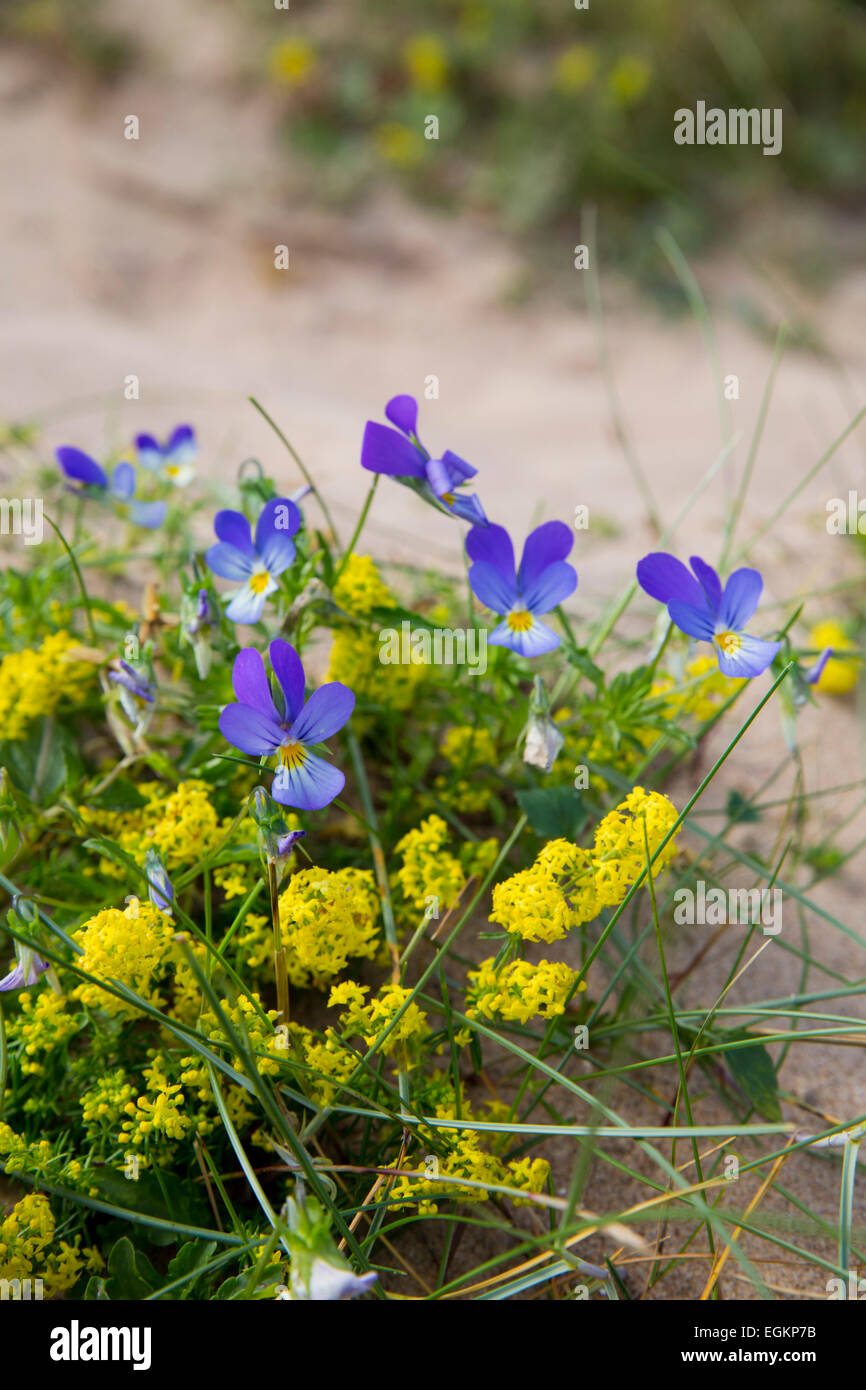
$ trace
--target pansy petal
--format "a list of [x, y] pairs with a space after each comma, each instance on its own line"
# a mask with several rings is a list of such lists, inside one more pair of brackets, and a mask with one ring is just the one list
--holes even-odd
[[532, 625], [528, 630], [515, 632], [511, 629], [507, 620], [497, 626], [487, 639], [490, 644], [508, 647], [519, 655], [529, 658], [540, 656], [556, 649], [560, 644], [561, 639], [555, 632], [537, 619], [533, 618]]
[[762, 674], [770, 664], [781, 647], [782, 643], [762, 640], [745, 634], [740, 634], [738, 650], [728, 654], [719, 648], [717, 649], [719, 668], [725, 676], [751, 678]]
[[474, 494], [465, 495], [458, 492], [453, 495], [453, 501], [449, 503], [440, 498], [440, 504], [446, 506], [449, 512], [460, 519], [470, 522], [474, 526], [487, 528], [490, 524], [478, 497]]
[[165, 452], [174, 464], [190, 463], [198, 456], [198, 447], [194, 431], [191, 426], [183, 424], [176, 427], [169, 438]]
[[256, 544], [261, 560], [272, 575], [279, 575], [289, 568], [295, 559], [296, 549], [291, 538], [300, 525], [301, 515], [295, 504], [287, 499], [275, 499], [267, 504], [258, 521], [256, 531]]
[[741, 631], [753, 615], [758, 605], [763, 585], [761, 574], [757, 570], [749, 568], [741, 568], [730, 575], [726, 582], [718, 615], [718, 620], [724, 630]]
[[135, 490], [135, 470], [129, 462], [119, 462], [111, 474], [111, 493], [121, 501], [128, 501], [133, 497]]
[[322, 742], [343, 727], [350, 717], [355, 705], [355, 695], [348, 687], [338, 682], [331, 682], [316, 689], [292, 725], [290, 732], [292, 738], [303, 744], [314, 744]]
[[477, 475], [478, 470], [450, 450], [446, 450], [441, 457], [441, 461], [449, 471], [452, 486], [456, 486]]
[[672, 600], [668, 606], [668, 612], [672, 621], [681, 631], [694, 638], [701, 640], [712, 640], [715, 630], [715, 622], [713, 616], [705, 606], [697, 607], [681, 600]]
[[273, 702], [262, 656], [255, 648], [249, 647], [241, 650], [235, 659], [232, 671], [232, 683], [235, 695], [240, 704], [256, 709], [268, 718], [279, 724], [278, 712]]
[[362, 444], [361, 463], [366, 470], [398, 477], [423, 477], [425, 472], [425, 458], [399, 431], [369, 420], [366, 425]]
[[539, 526], [530, 533], [524, 544], [518, 578], [519, 585], [523, 593], [527, 594], [543, 571], [556, 562], [565, 560], [572, 550], [574, 539], [573, 531], [562, 521], [550, 521]]
[[150, 471], [158, 471], [162, 465], [162, 452], [156, 439], [148, 434], [140, 434], [136, 436], [135, 442], [139, 464]]
[[396, 395], [388, 401], [384, 412], [387, 419], [403, 433], [407, 435], [417, 434], [417, 423], [418, 407], [416, 399], [410, 395]]
[[154, 501], [150, 502], [134, 501], [130, 504], [129, 517], [133, 524], [149, 529], [156, 529], [164, 523], [167, 512], [167, 505], [165, 501]]
[[219, 728], [225, 739], [241, 752], [257, 757], [273, 755], [284, 737], [284, 732], [276, 721], [266, 715], [259, 709], [240, 703], [231, 703], [224, 708], [219, 717]]
[[449, 471], [443, 459], [430, 459], [426, 465], [426, 475], [429, 485], [436, 497], [440, 498], [449, 493], [454, 485]]
[[294, 647], [284, 639], [275, 639], [270, 643], [269, 650], [271, 664], [286, 700], [286, 720], [294, 721], [304, 706], [305, 676], [300, 657]]
[[516, 590], [516, 575], [513, 546], [509, 535], [503, 526], [496, 525], [474, 526], [466, 536], [466, 551], [471, 560], [485, 563], [496, 569], [512, 590]]
[[707, 605], [713, 613], [718, 613], [722, 595], [722, 586], [717, 572], [698, 556], [691, 556], [690, 561], [691, 567], [697, 577], [703, 591]]
[[220, 541], [209, 548], [205, 556], [208, 566], [220, 577], [232, 580], [245, 580], [251, 575], [255, 566], [255, 557], [239, 550], [229, 542]]
[[258, 622], [261, 617], [267, 596], [277, 587], [271, 580], [268, 586], [263, 591], [255, 592], [248, 584], [237, 591], [226, 608], [226, 615], [231, 621], [249, 626]]
[[564, 561], [556, 561], [539, 572], [533, 583], [523, 591], [522, 596], [527, 607], [531, 612], [541, 614], [549, 612], [573, 593], [578, 583], [577, 574], [573, 566]]
[[56, 457], [61, 468], [67, 477], [87, 485], [108, 488], [108, 479], [106, 473], [94, 459], [79, 449], [69, 446], [62, 446], [56, 450]]
[[251, 540], [249, 523], [243, 514], [234, 510], [220, 510], [214, 518], [214, 530], [219, 541], [225, 542], [252, 559], [256, 554]]
[[339, 795], [346, 783], [343, 773], [323, 759], [305, 749], [303, 760], [300, 764], [290, 768], [280, 764], [271, 787], [271, 797], [280, 803], [302, 810], [318, 810], [324, 808]]
[[469, 567], [468, 578], [471, 589], [481, 604], [499, 614], [504, 614], [510, 611], [517, 598], [516, 581], [507, 579], [498, 568], [486, 561], [478, 561]]
[[637, 566], [637, 578], [640, 585], [650, 596], [667, 605], [677, 599], [696, 608], [705, 607], [705, 597], [701, 586], [684, 564], [675, 557], [665, 552], [653, 552], [642, 559]]

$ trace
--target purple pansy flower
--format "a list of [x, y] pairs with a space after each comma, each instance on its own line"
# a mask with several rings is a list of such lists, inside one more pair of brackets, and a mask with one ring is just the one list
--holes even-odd
[[342, 790], [346, 780], [340, 771], [309, 750], [343, 728], [353, 710], [356, 696], [345, 685], [335, 682], [320, 686], [304, 704], [305, 678], [299, 655], [288, 642], [276, 638], [269, 645], [270, 663], [282, 694], [284, 708], [281, 712], [274, 703], [261, 654], [253, 648], [242, 649], [233, 664], [232, 683], [238, 703], [227, 704], [220, 715], [219, 727], [227, 742], [252, 757], [277, 756], [280, 761], [271, 787], [271, 796], [280, 804], [306, 810], [318, 810], [329, 804]]
[[19, 944], [17, 948], [18, 958], [16, 965], [4, 978], [0, 979], [0, 991], [4, 992], [22, 988], [36, 984], [40, 975], [49, 969], [49, 962], [41, 959], [32, 948]]
[[251, 625], [259, 621], [267, 597], [277, 589], [276, 577], [284, 572], [293, 562], [296, 552], [292, 537], [301, 525], [301, 514], [291, 499], [277, 498], [266, 503], [256, 523], [255, 544], [251, 539], [249, 522], [242, 513], [231, 510], [220, 511], [215, 517], [214, 528], [219, 541], [206, 552], [206, 560], [211, 569], [223, 578], [244, 581], [243, 586], [234, 593], [226, 609], [227, 616], [234, 622]]
[[751, 678], [765, 671], [781, 647], [781, 643], [758, 639], [747, 634], [742, 630], [756, 611], [763, 585], [761, 574], [754, 569], [742, 568], [731, 574], [723, 587], [716, 571], [699, 557], [690, 557], [691, 573], [674, 555], [657, 551], [644, 557], [637, 565], [637, 581], [649, 595], [666, 605], [671, 622], [690, 637], [714, 644], [720, 669], [728, 677]]
[[449, 449], [439, 458], [433, 460], [417, 436], [417, 403], [414, 397], [406, 395], [392, 397], [385, 407], [385, 415], [396, 429], [369, 420], [366, 425], [362, 445], [361, 464], [367, 470], [392, 476], [411, 487], [426, 499], [449, 514], [482, 526], [487, 524], [487, 518], [476, 495], [462, 495], [457, 491], [478, 471]]
[[466, 551], [473, 562], [468, 571], [469, 585], [482, 604], [503, 616], [504, 620], [489, 636], [490, 643], [509, 647], [522, 656], [534, 657], [554, 650], [560, 643], [559, 636], [539, 620], [538, 615], [547, 613], [567, 598], [577, 587], [577, 573], [565, 560], [573, 545], [573, 534], [563, 522], [550, 521], [536, 528], [525, 540], [519, 571], [515, 570], [514, 550], [508, 532], [502, 526], [473, 527], [466, 537]]
[[55, 451], [58, 462], [66, 477], [78, 485], [70, 490], [82, 492], [85, 488], [93, 488], [102, 492], [114, 505], [116, 510], [135, 524], [151, 529], [161, 526], [165, 519], [167, 507], [164, 501], [147, 502], [135, 499], [136, 481], [135, 468], [128, 462], [120, 462], [114, 468], [110, 478], [95, 460], [79, 449], [69, 446], [62, 446]]
[[198, 447], [193, 428], [184, 424], [176, 427], [166, 442], [162, 445], [150, 434], [139, 434], [135, 441], [140, 465], [177, 487], [186, 487], [195, 475], [194, 462], [198, 455]]

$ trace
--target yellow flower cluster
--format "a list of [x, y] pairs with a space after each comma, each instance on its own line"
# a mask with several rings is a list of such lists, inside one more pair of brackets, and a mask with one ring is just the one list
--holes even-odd
[[[100, 911], [84, 925], [77, 939], [85, 953], [76, 962], [81, 969], [100, 979], [119, 981], [156, 1005], [162, 1004], [155, 993], [155, 984], [162, 973], [172, 941], [174, 926], [173, 921], [147, 901], [134, 901], [124, 910], [111, 908]], [[135, 1012], [135, 1006], [89, 982], [83, 982], [74, 990], [74, 996], [89, 1006], [101, 1008], [105, 1013], [115, 1016], [128, 1015]]]
[[578, 974], [565, 964], [542, 960], [536, 966], [522, 960], [515, 960], [495, 970], [493, 957], [480, 964], [478, 970], [469, 972], [466, 1006], [467, 1016], [518, 1022], [524, 1024], [534, 1017], [549, 1018], [563, 1014], [571, 992], [587, 988], [585, 981], [578, 982]]
[[88, 686], [95, 678], [95, 668], [92, 663], [75, 660], [73, 654], [79, 643], [64, 630], [48, 635], [39, 648], [7, 653], [0, 662], [0, 725], [6, 740], [21, 739], [33, 719], [52, 714], [64, 697], [78, 703], [85, 697]]
[[516, 873], [493, 888], [491, 921], [523, 939], [550, 942], [566, 937], [571, 929], [596, 917], [600, 906], [596, 886], [595, 866], [592, 857], [579, 847], [564, 839], [548, 842], [531, 867]]
[[271, 48], [268, 57], [268, 67], [271, 77], [282, 85], [293, 88], [303, 85], [311, 75], [316, 65], [316, 53], [308, 41], [299, 38], [281, 40]]
[[[446, 848], [452, 833], [442, 816], [432, 815], [400, 839], [395, 848], [395, 853], [402, 858], [402, 864], [395, 876], [395, 889], [404, 906], [423, 913], [431, 896], [439, 899], [439, 916], [450, 907], [471, 875], [484, 876], [495, 860], [498, 848], [495, 838], [478, 843], [465, 842], [460, 848], [459, 857]], [[410, 922], [415, 919], [413, 913], [403, 912]]]
[[82, 1117], [88, 1138], [92, 1141], [113, 1137], [129, 1102], [136, 1096], [135, 1088], [128, 1082], [126, 1073], [122, 1067], [99, 1077], [92, 1087], [80, 1097]]
[[447, 62], [445, 53], [442, 45], [436, 36], [428, 34], [418, 34], [408, 40], [403, 49], [403, 56], [412, 87], [420, 91], [433, 92], [441, 90], [446, 83], [447, 73]]
[[43, 1297], [53, 1297], [70, 1290], [85, 1271], [97, 1272], [103, 1265], [102, 1258], [96, 1250], [80, 1247], [80, 1236], [73, 1245], [64, 1240], [55, 1241], [55, 1220], [46, 1194], [32, 1193], [23, 1197], [0, 1223], [0, 1278], [8, 1279], [41, 1278], [43, 1282]]
[[491, 787], [479, 782], [476, 773], [483, 768], [494, 769], [498, 762], [494, 739], [488, 729], [458, 726], [448, 731], [440, 747], [442, 755], [458, 773], [456, 784], [451, 777], [438, 777], [433, 784], [441, 797], [447, 793], [448, 804], [461, 814], [476, 814], [484, 811], [491, 800]]
[[[592, 854], [563, 839], [551, 841], [542, 849], [531, 868], [519, 872], [494, 887], [490, 920], [523, 939], [551, 942], [565, 937], [574, 926], [593, 920], [603, 907], [617, 907], [646, 867], [645, 831], [651, 859], [677, 821], [677, 809], [665, 795], [635, 787], [625, 800], [599, 822]], [[677, 853], [673, 836], [651, 869], [655, 879]]]
[[[32, 1059], [39, 1053], [50, 1053], [59, 1047], [80, 1028], [82, 1022], [67, 1011], [66, 998], [47, 988], [34, 993], [22, 991], [18, 996], [21, 1011], [9, 1019], [7, 1025], [7, 1034], [10, 1041], [20, 1040], [25, 1058]], [[26, 1074], [34, 1074], [43, 1071], [43, 1062], [22, 1059], [22, 1071]]]
[[[343, 1006], [340, 1018], [341, 1029], [346, 1036], [362, 1036], [368, 1047], [372, 1047], [392, 1022], [411, 994], [411, 990], [392, 983], [382, 985], [377, 994], [368, 1004], [364, 999], [370, 988], [348, 981], [333, 986], [328, 1001], [329, 1006]], [[426, 1016], [413, 1000], [383, 1042], [381, 1050], [386, 1056], [393, 1056], [405, 1046], [410, 1066], [417, 1059], [418, 1049], [431, 1032]]]
[[[596, 865], [596, 883], [600, 904], [607, 907], [616, 907], [647, 866], [647, 859], [654, 856], [677, 821], [678, 813], [672, 802], [661, 793], [645, 791], [637, 785], [624, 801], [602, 819], [596, 831], [594, 849]], [[652, 867], [652, 877], [656, 878], [676, 854], [675, 836], [667, 844]]]
[[292, 874], [279, 899], [280, 925], [287, 956], [296, 968], [294, 973], [305, 972], [307, 978], [319, 987], [339, 973], [350, 958], [374, 959], [379, 947], [380, 904], [372, 871], [352, 868], [330, 871], [313, 867]]
[[[412, 705], [418, 683], [423, 680], [429, 668], [421, 664], [381, 664], [378, 628], [364, 626], [338, 629], [335, 634], [325, 681], [339, 680], [353, 689], [359, 702], [385, 705], [397, 711], [408, 709]], [[381, 579], [375, 565], [369, 556], [350, 554], [333, 592], [334, 602], [358, 619], [370, 618], [373, 608], [393, 608], [398, 601]]]
[[[124, 852], [141, 864], [148, 848], [159, 851], [168, 872], [195, 865], [207, 854], [215, 850], [224, 838], [231, 824], [230, 820], [220, 821], [211, 801], [212, 790], [206, 782], [196, 779], [181, 781], [174, 789], [155, 782], [138, 783], [137, 790], [145, 799], [145, 805], [128, 812], [111, 812], [80, 807], [79, 811], [87, 824], [115, 841]], [[101, 871], [108, 876], [125, 877], [126, 870], [104, 858], [100, 864]]]
[[164, 1135], [170, 1140], [181, 1140], [193, 1126], [193, 1118], [183, 1112], [186, 1100], [179, 1082], [171, 1082], [165, 1071], [163, 1059], [157, 1056], [149, 1067], [143, 1068], [147, 1091], [123, 1105], [123, 1110], [130, 1118], [123, 1121], [117, 1142], [126, 1149], [146, 1147], [150, 1136]]
[[[486, 1134], [470, 1129], [438, 1129], [432, 1126], [421, 1128], [424, 1137], [434, 1142], [438, 1150], [445, 1149], [444, 1153], [428, 1153], [416, 1171], [418, 1176], [400, 1178], [389, 1188], [384, 1188], [378, 1199], [388, 1201], [393, 1210], [411, 1206], [421, 1216], [437, 1214], [439, 1201], [483, 1202], [489, 1200], [490, 1194], [485, 1187], [470, 1187], [451, 1182], [443, 1183], [442, 1178], [460, 1178], [492, 1186], [519, 1188], [530, 1193], [542, 1192], [547, 1182], [550, 1168], [546, 1160], [526, 1157], [506, 1163], [497, 1155], [481, 1146]], [[450, 1099], [444, 1098], [433, 1106], [433, 1112], [437, 1119], [458, 1119], [453, 1090]], [[472, 1119], [472, 1107], [461, 1097], [460, 1117], [466, 1120]]]
[[331, 1103], [338, 1091], [340, 1084], [347, 1082], [358, 1065], [358, 1058], [341, 1040], [333, 1028], [327, 1028], [323, 1034], [318, 1034], [300, 1024], [291, 1023], [289, 1027], [295, 1049], [299, 1051], [304, 1063], [315, 1074], [304, 1076], [304, 1089], [318, 1105], [325, 1106]]

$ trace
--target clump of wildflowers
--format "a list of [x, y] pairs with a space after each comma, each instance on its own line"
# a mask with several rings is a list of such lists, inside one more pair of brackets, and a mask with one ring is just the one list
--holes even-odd
[[[423, 820], [420, 825], [403, 836], [395, 846], [395, 854], [403, 860], [395, 876], [396, 890], [407, 908], [423, 913], [430, 897], [438, 900], [438, 916], [451, 906], [472, 874], [483, 875], [495, 860], [497, 849], [497, 840], [491, 839], [478, 843], [463, 842], [458, 855], [451, 851], [452, 832], [442, 817], [435, 814]], [[406, 916], [411, 920], [412, 914], [405, 912]]]
[[496, 969], [494, 957], [483, 961], [476, 971], [469, 971], [466, 1007], [466, 1016], [526, 1023], [533, 1017], [552, 1018], [562, 1014], [572, 993], [586, 988], [586, 983], [579, 980], [578, 974], [565, 964], [543, 960], [534, 965], [522, 960], [514, 960]]
[[595, 834], [594, 855], [596, 866], [596, 884], [600, 905], [612, 907], [619, 904], [647, 867], [648, 860], [659, 854], [650, 870], [653, 878], [657, 877], [676, 854], [675, 835], [662, 845], [676, 823], [678, 814], [672, 802], [661, 793], [649, 792], [638, 786], [634, 788], [627, 798], [601, 821]]
[[[101, 911], [84, 924], [77, 939], [84, 952], [76, 963], [84, 971], [106, 981], [118, 981], [152, 1002], [157, 1003], [156, 985], [164, 971], [165, 959], [171, 945], [174, 929], [173, 921], [148, 901], [136, 901], [124, 910], [109, 908]], [[134, 1005], [93, 983], [83, 981], [73, 993], [83, 1003], [115, 1016], [135, 1013]]]
[[95, 668], [92, 663], [75, 659], [80, 644], [64, 630], [48, 635], [38, 648], [6, 653], [0, 662], [0, 725], [5, 740], [21, 739], [34, 719], [53, 714], [63, 700], [79, 703], [85, 698], [95, 677]]
[[282, 937], [288, 956], [310, 980], [320, 985], [336, 976], [351, 958], [373, 959], [379, 950], [381, 909], [372, 872], [353, 868], [331, 871], [313, 867], [292, 874], [279, 898], [279, 906]]

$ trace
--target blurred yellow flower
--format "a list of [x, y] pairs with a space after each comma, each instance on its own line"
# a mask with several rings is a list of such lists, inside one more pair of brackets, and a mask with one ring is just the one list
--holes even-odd
[[617, 104], [625, 107], [634, 104], [643, 96], [649, 85], [652, 70], [645, 60], [636, 56], [625, 56], [618, 60], [609, 74], [608, 82], [611, 93]]
[[573, 44], [567, 48], [558, 56], [554, 68], [554, 86], [557, 91], [565, 95], [574, 94], [584, 89], [592, 80], [598, 68], [598, 57], [595, 51], [586, 44]]
[[839, 695], [848, 693], [855, 687], [858, 677], [858, 662], [856, 658], [838, 658], [837, 653], [851, 650], [854, 646], [837, 620], [829, 619], [820, 622], [813, 627], [809, 635], [809, 644], [819, 652], [828, 647], [832, 647], [835, 653], [828, 661], [815, 688], [821, 692]]
[[419, 34], [408, 40], [403, 49], [403, 59], [413, 87], [426, 91], [437, 91], [442, 89], [446, 82], [447, 74], [447, 62], [443, 46], [435, 36], [427, 34]]
[[374, 133], [375, 142], [380, 156], [388, 162], [403, 168], [411, 168], [417, 166], [423, 157], [423, 141], [420, 135], [405, 125], [395, 122], [388, 122], [377, 127]]
[[303, 85], [313, 72], [316, 64], [316, 57], [314, 49], [305, 39], [286, 39], [273, 46], [268, 55], [268, 69], [271, 77], [283, 85], [294, 88]]

